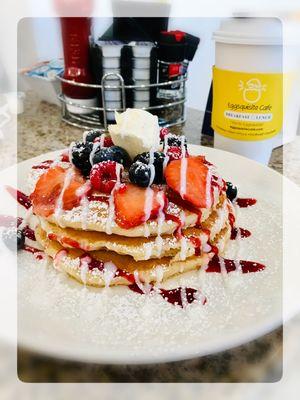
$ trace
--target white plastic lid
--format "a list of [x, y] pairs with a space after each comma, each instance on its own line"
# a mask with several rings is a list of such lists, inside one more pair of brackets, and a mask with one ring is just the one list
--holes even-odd
[[282, 45], [282, 24], [279, 18], [270, 18], [239, 17], [235, 18], [231, 18], [225, 19], [221, 22], [219, 30], [214, 32], [213, 39], [217, 42], [235, 44], [258, 45]]

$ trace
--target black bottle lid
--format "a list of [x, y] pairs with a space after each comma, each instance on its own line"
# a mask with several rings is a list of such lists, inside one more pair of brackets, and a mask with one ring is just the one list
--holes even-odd
[[185, 33], [181, 31], [161, 31], [158, 44], [158, 56], [159, 60], [167, 62], [181, 62], [185, 59], [186, 45], [185, 37]]
[[192, 61], [197, 50], [200, 40], [201, 39], [197, 37], [187, 33], [185, 35], [186, 44], [187, 44], [186, 48], [186, 52], [185, 57], [187, 60]]

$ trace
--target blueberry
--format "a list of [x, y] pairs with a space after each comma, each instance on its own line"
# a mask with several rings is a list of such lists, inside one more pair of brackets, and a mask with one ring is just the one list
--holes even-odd
[[101, 136], [103, 132], [102, 130], [98, 129], [95, 129], [91, 130], [86, 133], [84, 133], [85, 137], [85, 141], [93, 143], [96, 138]]
[[231, 201], [233, 201], [237, 196], [238, 191], [236, 186], [234, 185], [230, 182], [226, 182], [226, 192], [227, 198]]
[[[155, 177], [153, 182], [158, 184], [164, 182], [163, 166], [165, 158], [165, 154], [162, 152], [154, 152], [153, 155], [154, 162], [153, 163], [155, 170]], [[150, 164], [150, 153], [148, 152], [143, 152], [145, 153], [140, 154], [135, 157], [134, 162], [140, 162], [146, 164]]]
[[131, 182], [137, 184], [138, 186], [145, 187], [149, 186], [151, 178], [151, 168], [147, 165], [143, 163], [137, 161], [130, 166], [129, 173], [129, 178]]
[[20, 249], [24, 248], [25, 240], [25, 236], [22, 230], [14, 228], [10, 228], [5, 230], [2, 232], [2, 239], [7, 248], [11, 249], [9, 250], [15, 251], [16, 249], [20, 250]]
[[[173, 146], [177, 147], [181, 147], [182, 143], [182, 141], [184, 141], [184, 145], [187, 150], [187, 140], [185, 136], [184, 135], [178, 136], [180, 135], [169, 134], [167, 137], [167, 143], [170, 148], [170, 146], [174, 147]], [[164, 141], [163, 142], [164, 144]]]
[[71, 151], [72, 156], [71, 161], [75, 167], [76, 167], [81, 171], [83, 175], [88, 176], [89, 173], [91, 169], [90, 158], [90, 154], [93, 148], [93, 143], [89, 142], [84, 142], [86, 143], [79, 141], [81, 142], [77, 142], [72, 146]]
[[103, 161], [110, 161], [108, 160], [114, 161], [123, 165], [124, 166], [128, 166], [130, 162], [130, 158], [126, 150], [118, 146], [110, 146], [112, 147], [102, 148], [98, 148], [98, 149], [95, 153], [92, 160], [93, 164], [96, 164]]

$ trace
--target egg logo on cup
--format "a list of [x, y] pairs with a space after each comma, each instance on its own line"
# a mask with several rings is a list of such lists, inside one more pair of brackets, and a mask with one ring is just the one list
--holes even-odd
[[243, 80], [240, 80], [238, 87], [241, 92], [242, 90], [243, 96], [243, 100], [249, 103], [253, 104], [257, 102], [261, 99], [262, 93], [262, 92], [267, 90], [266, 89], [267, 85], [266, 84], [262, 84], [260, 80], [257, 78], [253, 78], [249, 80], [245, 84]]

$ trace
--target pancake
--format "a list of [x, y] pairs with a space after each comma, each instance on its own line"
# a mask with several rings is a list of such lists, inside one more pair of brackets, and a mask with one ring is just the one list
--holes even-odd
[[[47, 220], [52, 223], [63, 227], [67, 227], [79, 230], [86, 230], [102, 232], [109, 234], [114, 234], [129, 237], [156, 236], [159, 228], [157, 220], [152, 220], [135, 227], [127, 229], [122, 228], [113, 220], [108, 223], [108, 216], [110, 213], [109, 206], [106, 202], [90, 201], [86, 207], [86, 209], [81, 205], [68, 211], [64, 210], [58, 215], [53, 214], [48, 217]], [[194, 226], [198, 219], [198, 215], [187, 210], [184, 210], [170, 202], [169, 208], [172, 208], [174, 215], [180, 215], [184, 221], [184, 227]], [[160, 226], [161, 234], [171, 234], [175, 232], [178, 226], [178, 224], [172, 220], [165, 220]], [[202, 218], [206, 218], [209, 210], [204, 210]]]
[[[62, 210], [58, 213], [53, 213], [46, 218], [48, 222], [64, 228], [72, 228], [78, 230], [103, 232], [107, 234], [114, 234], [129, 237], [142, 237], [157, 236], [160, 231], [160, 235], [169, 235], [174, 233], [178, 227], [178, 223], [172, 219], [167, 218], [162, 222], [157, 219], [153, 219], [146, 222], [135, 227], [127, 229], [123, 228], [116, 223], [114, 219], [108, 217], [115, 212], [110, 208], [107, 195], [107, 201], [88, 201], [83, 204], [68, 210]], [[199, 222], [204, 222], [210, 215], [212, 211], [217, 209], [219, 202], [226, 199], [225, 192], [214, 191], [214, 204], [210, 209], [202, 208], [197, 214], [179, 206], [170, 201], [167, 208], [166, 213], [171, 217], [179, 218], [184, 221], [182, 227], [185, 228], [194, 226]], [[40, 170], [33, 170], [29, 178], [30, 187], [33, 187], [37, 180], [41, 175]], [[58, 163], [57, 165], [67, 168], [68, 163]], [[102, 195], [101, 198], [106, 197]]]
[[[159, 258], [165, 256], [175, 256], [181, 249], [182, 244], [180, 239], [175, 235], [166, 235], [155, 237], [152, 236], [148, 238], [142, 237], [129, 237], [112, 234], [108, 235], [102, 232], [77, 230], [70, 228], [62, 228], [43, 219], [39, 219], [42, 228], [47, 234], [49, 238], [58, 241], [63, 247], [70, 248], [79, 248], [85, 251], [94, 251], [102, 249], [106, 249], [118, 253], [132, 256], [136, 261], [141, 260], [146, 260], [150, 258]], [[221, 197], [218, 206], [203, 223], [201, 228], [187, 228], [182, 231], [183, 236], [189, 238], [191, 237], [200, 239], [202, 246], [208, 241], [212, 242], [217, 234], [225, 227], [228, 220], [228, 205], [227, 199]], [[195, 254], [195, 247], [189, 239], [186, 245], [185, 254], [185, 258]]]
[[[33, 168], [29, 181], [33, 191], [30, 196], [33, 211], [38, 221], [35, 230], [36, 238], [48, 256], [52, 258], [54, 267], [84, 284], [95, 286], [100, 286], [158, 283], [176, 275], [195, 270], [207, 265], [216, 252], [222, 254], [230, 237], [232, 225], [234, 221], [234, 209], [226, 194], [226, 183], [217, 173], [214, 166], [208, 162], [201, 156], [189, 156], [184, 159], [170, 161], [166, 152], [163, 158], [163, 175], [158, 181], [145, 188], [129, 179], [128, 171], [116, 163], [113, 171], [111, 165], [101, 163], [88, 177], [82, 169], [84, 158], [76, 166], [56, 159], [45, 174], [44, 166]], [[108, 187], [113, 181], [114, 173], [117, 178], [113, 189]], [[83, 143], [78, 142], [81, 150], [89, 148]], [[150, 171], [158, 172], [152, 161]], [[152, 150], [149, 154], [149, 163], [152, 156]]]
[[[125, 255], [120, 255], [111, 251], [103, 250], [88, 252], [78, 249], [65, 249], [61, 244], [54, 240], [50, 240], [44, 230], [39, 226], [35, 230], [37, 240], [44, 249], [45, 253], [53, 259], [53, 264], [55, 268], [66, 273], [81, 283], [88, 285], [101, 287], [105, 286], [124, 285], [129, 285], [133, 283], [160, 283], [173, 276], [197, 269], [207, 265], [214, 253], [204, 253], [199, 256], [194, 256], [190, 257], [185, 260], [180, 260], [170, 257], [165, 257], [143, 261], [135, 261], [131, 256]], [[230, 235], [230, 226], [226, 226], [219, 234], [219, 238], [214, 244], [218, 246], [222, 241], [226, 242]], [[93, 268], [93, 265], [98, 265], [102, 265], [102, 270], [98, 266]]]

